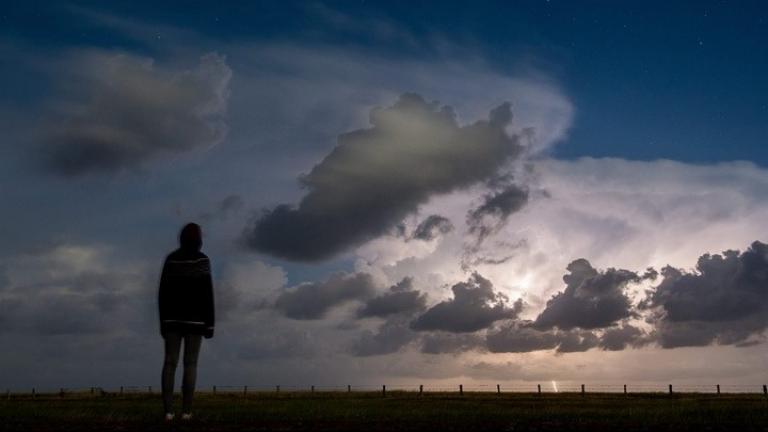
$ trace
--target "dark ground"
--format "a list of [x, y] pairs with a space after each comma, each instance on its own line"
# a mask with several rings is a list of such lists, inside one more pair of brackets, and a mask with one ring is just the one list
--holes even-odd
[[384, 398], [378, 393], [306, 393], [260, 393], [244, 397], [239, 394], [199, 394], [195, 401], [195, 418], [188, 422], [175, 421], [169, 424], [163, 422], [159, 395], [100, 396], [78, 395], [43, 395], [33, 399], [29, 395], [0, 401], [0, 431], [32, 430], [37, 431], [73, 430], [96, 431], [149, 430], [230, 431], [252, 430], [395, 431], [593, 431], [621, 430], [626, 431], [768, 431], [768, 398], [762, 395], [648, 394], [542, 394], [511, 393], [499, 395], [491, 393], [427, 393], [420, 397], [417, 393], [391, 392]]

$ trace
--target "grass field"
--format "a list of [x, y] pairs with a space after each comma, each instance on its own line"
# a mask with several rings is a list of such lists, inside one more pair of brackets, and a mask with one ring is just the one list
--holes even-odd
[[498, 395], [491, 393], [426, 393], [422, 396], [412, 393], [390, 391], [385, 398], [379, 393], [259, 393], [247, 396], [231, 394], [199, 394], [195, 401], [195, 418], [188, 422], [163, 423], [159, 395], [101, 396], [37, 396], [0, 401], [0, 431], [25, 430], [41, 431], [72, 430], [100, 431], [153, 430], [225, 431], [258, 430], [296, 431], [300, 430], [383, 431], [576, 431], [637, 430], [702, 431], [725, 430], [737, 432], [747, 430], [768, 431], [768, 400], [763, 395], [645, 394], [534, 394], [512, 393]]

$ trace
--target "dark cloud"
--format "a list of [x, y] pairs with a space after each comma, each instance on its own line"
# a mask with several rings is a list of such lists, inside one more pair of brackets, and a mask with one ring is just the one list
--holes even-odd
[[625, 350], [628, 346], [637, 347], [644, 345], [649, 342], [644, 331], [632, 325], [621, 325], [623, 326], [609, 328], [605, 330], [600, 338], [599, 347], [604, 350], [613, 351]]
[[401, 282], [391, 287], [388, 292], [370, 299], [358, 311], [358, 317], [362, 318], [369, 317], [384, 317], [396, 314], [411, 314], [425, 309], [427, 295], [412, 289], [412, 278], [404, 278]]
[[386, 320], [374, 333], [368, 330], [363, 331], [359, 339], [354, 342], [351, 349], [352, 354], [360, 357], [389, 354], [396, 352], [413, 341], [417, 336], [409, 327], [408, 320], [401, 317], [397, 317]]
[[438, 303], [433, 306], [413, 321], [411, 327], [415, 330], [423, 331], [438, 330], [456, 333], [471, 332], [485, 329], [498, 320], [515, 318], [522, 309], [523, 305], [520, 299], [511, 308], [507, 306], [507, 297], [500, 293], [494, 292], [491, 282], [475, 272], [468, 281], [455, 284], [452, 289], [455, 298]]
[[636, 273], [626, 270], [610, 268], [604, 272], [600, 272], [592, 267], [586, 259], [577, 259], [569, 264], [567, 268], [570, 273], [562, 277], [566, 285], [565, 290], [553, 296], [547, 303], [546, 307], [535, 320], [534, 326], [539, 329], [546, 329], [555, 327], [566, 330], [574, 328], [590, 329], [603, 328], [614, 325], [620, 320], [635, 316], [631, 301], [626, 292], [626, 285], [631, 282], [638, 282], [642, 279]]
[[505, 225], [507, 220], [511, 214], [520, 210], [528, 202], [528, 191], [516, 185], [507, 185], [504, 189], [498, 192], [485, 196], [483, 204], [467, 213], [467, 222], [470, 234], [476, 236], [478, 244], [483, 242], [488, 236], [496, 232]]
[[440, 215], [430, 215], [417, 226], [412, 235], [413, 239], [428, 241], [432, 240], [441, 235], [444, 235], [452, 231], [454, 227], [450, 220]]
[[375, 287], [372, 277], [366, 273], [347, 274], [343, 273], [335, 273], [327, 281], [306, 283], [288, 289], [278, 296], [273, 307], [280, 311], [287, 317], [299, 320], [311, 320], [323, 318], [328, 311], [334, 307], [353, 300], [366, 300], [373, 295]]
[[555, 349], [557, 353], [583, 352], [598, 346], [600, 339], [595, 332], [577, 329], [565, 330], [550, 329], [544, 330], [536, 329], [531, 321], [521, 321], [515, 320], [506, 323], [493, 331], [489, 331], [486, 337], [487, 348], [490, 352], [499, 353], [505, 352], [518, 353]]
[[724, 344], [738, 344], [761, 335], [768, 326], [768, 244], [756, 241], [745, 251], [728, 250], [720, 254], [700, 256], [694, 273], [666, 266], [661, 272], [663, 278], [660, 284], [648, 293], [647, 298], [639, 305], [643, 309], [650, 310], [654, 313], [650, 319], [655, 326], [655, 338], [662, 347], [669, 348], [681, 346], [701, 346], [713, 343]]
[[425, 333], [421, 339], [421, 352], [428, 354], [440, 354], [445, 353], [454, 354], [474, 350], [485, 350], [485, 338], [475, 333], [461, 333], [461, 334], [441, 332]]
[[594, 332], [575, 329], [568, 331], [558, 331], [556, 334], [560, 341], [556, 351], [559, 353], [582, 352], [586, 351], [597, 346], [599, 342], [598, 336]]
[[488, 350], [494, 353], [509, 352], [518, 353], [554, 349], [560, 344], [560, 339], [555, 332], [549, 331], [540, 331], [530, 326], [530, 322], [525, 322], [511, 321], [502, 326], [498, 329], [487, 334], [486, 341]]
[[71, 62], [62, 98], [53, 104], [53, 113], [43, 126], [42, 149], [49, 169], [60, 175], [75, 176], [93, 172], [111, 172], [135, 169], [152, 160], [214, 145], [222, 141], [227, 133], [227, 126], [224, 120], [231, 72], [223, 56], [211, 53], [202, 57], [197, 68], [184, 71], [172, 71], [155, 66], [152, 60], [124, 54], [91, 53], [75, 57]]
[[325, 259], [388, 232], [433, 194], [446, 193], [491, 178], [507, 160], [520, 154], [522, 147], [517, 136], [509, 136], [505, 130], [511, 119], [510, 105], [506, 103], [492, 110], [489, 119], [460, 127], [451, 108], [427, 102], [417, 94], [403, 94], [392, 107], [373, 110], [370, 115], [372, 127], [340, 135], [336, 147], [306, 175], [301, 178], [301, 183], [308, 191], [297, 207], [283, 204], [265, 212], [245, 231], [245, 242], [256, 250], [291, 260], [309, 261]]

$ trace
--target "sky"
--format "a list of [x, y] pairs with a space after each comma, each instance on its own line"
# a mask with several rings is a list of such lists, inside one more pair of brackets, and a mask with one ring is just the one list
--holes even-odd
[[213, 265], [217, 320], [215, 337], [202, 344], [199, 385], [299, 386], [320, 385], [533, 385], [537, 383], [742, 384], [765, 382], [768, 303], [768, 199], [768, 47], [768, 8], [763, 2], [578, 2], [546, 0], [511, 2], [201, 2], [24, 2], [0, 12], [0, 155], [0, 241], [0, 345], [0, 382], [10, 388], [111, 387], [156, 384], [163, 358], [156, 299], [163, 258], [176, 247], [180, 226], [193, 220], [203, 226], [205, 251]]

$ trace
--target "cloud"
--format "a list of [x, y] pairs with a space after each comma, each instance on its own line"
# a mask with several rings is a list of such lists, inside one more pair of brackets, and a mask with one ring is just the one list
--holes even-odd
[[560, 339], [555, 332], [537, 330], [526, 323], [511, 321], [502, 326], [494, 331], [488, 333], [486, 339], [487, 347], [490, 352], [495, 353], [507, 352], [518, 353], [554, 349], [561, 343]]
[[397, 284], [390, 287], [389, 291], [370, 299], [358, 310], [357, 315], [360, 318], [373, 317], [385, 317], [398, 314], [411, 314], [425, 309], [426, 305], [426, 295], [417, 290], [412, 290], [412, 278], [405, 278]]
[[452, 231], [454, 227], [450, 220], [442, 216], [433, 214], [429, 216], [419, 223], [413, 232], [411, 238], [414, 239], [426, 241], [430, 241], [438, 237], [438, 236], [446, 234]]
[[0, 291], [0, 309], [3, 323], [0, 333], [12, 333], [54, 336], [61, 335], [109, 334], [116, 330], [112, 323], [117, 320], [129, 326], [131, 332], [147, 327], [136, 323], [142, 320], [144, 315], [139, 309], [149, 295], [149, 282], [142, 269], [129, 263], [113, 261], [113, 254], [109, 248], [89, 245], [62, 244], [11, 259], [8, 263], [7, 281]]
[[70, 58], [65, 77], [64, 94], [57, 100], [51, 102], [53, 114], [44, 122], [41, 140], [46, 166], [54, 173], [69, 177], [92, 173], [102, 173], [135, 170], [150, 161], [202, 148], [208, 148], [222, 141], [227, 133], [225, 114], [232, 72], [223, 56], [213, 53], [202, 56], [197, 67], [190, 70], [175, 70], [155, 65], [153, 60], [128, 54], [114, 54], [102, 52], [88, 52]]
[[471, 210], [467, 215], [467, 224], [469, 228], [469, 232], [477, 238], [476, 242], [479, 246], [488, 236], [497, 232], [504, 225], [511, 214], [520, 210], [528, 202], [528, 191], [517, 185], [509, 185], [501, 191], [491, 194], [486, 195], [482, 204], [476, 208]]
[[454, 299], [443, 301], [430, 308], [411, 323], [411, 328], [420, 331], [429, 331], [438, 330], [457, 333], [473, 332], [487, 328], [496, 321], [515, 318], [523, 308], [521, 300], [516, 301], [511, 309], [507, 304], [507, 297], [500, 293], [494, 292], [492, 283], [475, 272], [466, 282], [460, 282], [452, 286]]
[[546, 330], [536, 329], [531, 321], [512, 320], [493, 330], [488, 332], [486, 336], [486, 348], [493, 353], [521, 353], [555, 349], [557, 353], [570, 353], [587, 351], [599, 345], [600, 337], [594, 332], [577, 329], [565, 330], [550, 329]]
[[510, 104], [505, 103], [492, 110], [488, 119], [465, 126], [459, 126], [452, 108], [428, 102], [416, 94], [403, 94], [394, 105], [388, 108], [371, 110], [370, 116], [371, 128], [358, 130], [338, 136], [338, 145], [300, 181], [308, 191], [296, 208], [283, 204], [267, 211], [248, 228], [245, 234], [246, 243], [256, 250], [291, 260], [310, 261], [325, 259], [386, 233], [431, 196], [470, 186], [493, 176], [504, 163], [520, 154], [522, 150], [518, 136], [508, 134], [505, 130], [511, 120]]
[[362, 273], [351, 274], [337, 273], [324, 282], [315, 282], [305, 283], [288, 289], [278, 296], [273, 307], [283, 313], [286, 317], [298, 320], [314, 320], [323, 318], [328, 311], [334, 307], [350, 301], [368, 299], [373, 295], [375, 287], [373, 279], [370, 274]]
[[577, 259], [569, 264], [567, 268], [570, 273], [562, 277], [567, 286], [564, 291], [558, 293], [548, 300], [545, 308], [536, 319], [533, 324], [537, 329], [547, 329], [555, 327], [567, 330], [577, 327], [583, 329], [591, 329], [608, 327], [615, 324], [620, 320], [629, 318], [635, 315], [631, 300], [625, 291], [627, 284], [631, 282], [640, 282], [640, 277], [636, 273], [626, 270], [610, 268], [603, 272], [594, 269], [586, 259]]
[[633, 347], [640, 347], [650, 342], [647, 335], [644, 331], [637, 327], [628, 324], [617, 327], [612, 327], [605, 330], [599, 340], [599, 347], [604, 350], [611, 351], [618, 351], [623, 350], [630, 346]]
[[726, 345], [744, 343], [751, 337], [761, 336], [768, 326], [768, 245], [756, 240], [745, 252], [730, 249], [720, 254], [704, 254], [698, 260], [695, 271], [689, 272], [668, 266], [661, 270], [663, 278], [660, 284], [648, 293], [647, 298], [640, 304], [641, 308], [655, 312], [651, 319], [655, 326], [655, 338], [662, 347], [699, 346], [714, 343]]
[[401, 317], [393, 317], [384, 322], [375, 332], [368, 330], [364, 330], [360, 336], [353, 344], [351, 348], [351, 353], [356, 356], [360, 357], [389, 354], [396, 352], [414, 340], [418, 336], [409, 328], [408, 319]]
[[456, 354], [474, 350], [481, 351], [485, 349], [485, 338], [475, 333], [462, 333], [432, 332], [422, 335], [421, 340], [421, 352], [427, 354], [445, 354], [443, 353]]

